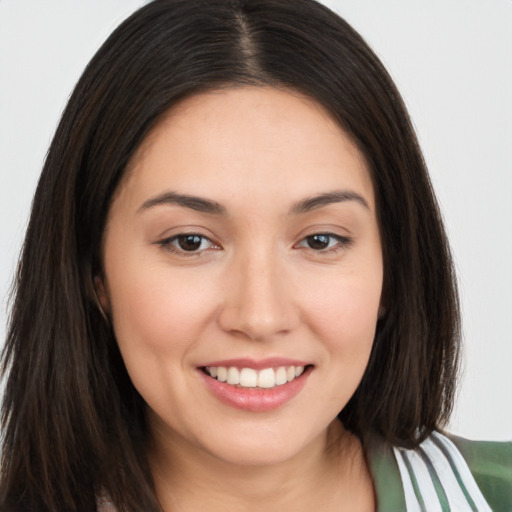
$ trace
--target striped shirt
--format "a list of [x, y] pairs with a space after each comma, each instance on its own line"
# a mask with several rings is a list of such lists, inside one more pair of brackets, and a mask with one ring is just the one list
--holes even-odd
[[[434, 432], [416, 448], [408, 449], [392, 446], [377, 438], [370, 443], [366, 452], [375, 487], [377, 502], [377, 512], [512, 512], [512, 442], [475, 442]], [[105, 495], [98, 498], [98, 512], [115, 512], [115, 507]]]
[[378, 512], [512, 512], [512, 443], [486, 442], [475, 442], [456, 437], [450, 437], [434, 432], [416, 448], [410, 449], [388, 446], [378, 441], [373, 443], [367, 453], [376, 491]]

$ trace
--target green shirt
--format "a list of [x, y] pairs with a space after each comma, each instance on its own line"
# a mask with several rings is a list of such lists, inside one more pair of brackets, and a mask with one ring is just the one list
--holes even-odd
[[373, 441], [367, 448], [367, 455], [374, 482], [377, 499], [377, 512], [512, 512], [512, 442], [475, 442], [453, 436], [448, 437], [438, 433], [433, 433], [416, 449], [406, 449], [393, 447], [378, 439]]
[[[377, 512], [512, 512], [512, 442], [475, 442], [452, 436], [448, 437], [434, 432], [417, 448], [411, 450], [393, 447], [381, 440], [375, 439], [367, 448], [367, 456], [374, 483], [377, 499]], [[98, 512], [115, 512], [115, 508], [106, 495], [98, 498]]]

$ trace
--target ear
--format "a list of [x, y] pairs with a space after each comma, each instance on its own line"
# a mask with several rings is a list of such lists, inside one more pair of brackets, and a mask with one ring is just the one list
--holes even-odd
[[380, 303], [378, 310], [378, 319], [380, 320], [384, 318], [387, 312], [387, 309], [381, 304]]
[[110, 303], [104, 282], [104, 279], [97, 274], [94, 278], [94, 285], [95, 293], [97, 300], [97, 304], [100, 311], [105, 318], [107, 315], [110, 311]]

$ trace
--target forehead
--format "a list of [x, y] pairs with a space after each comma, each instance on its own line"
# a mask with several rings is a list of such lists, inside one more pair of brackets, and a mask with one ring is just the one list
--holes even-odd
[[258, 195], [278, 190], [282, 199], [288, 193], [291, 202], [327, 190], [349, 187], [365, 193], [369, 203], [373, 205], [373, 188], [364, 156], [329, 112], [318, 103], [294, 91], [265, 87], [241, 87], [225, 89], [194, 95], [177, 104], [165, 114], [140, 147], [130, 166], [122, 187], [135, 188], [142, 194], [150, 195], [167, 188], [209, 197], [213, 194], [220, 202], [241, 194], [247, 200], [256, 199]]

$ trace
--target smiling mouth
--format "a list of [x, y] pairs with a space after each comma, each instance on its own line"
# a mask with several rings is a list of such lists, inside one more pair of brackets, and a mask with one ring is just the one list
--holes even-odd
[[258, 370], [251, 368], [243, 368], [218, 366], [207, 366], [201, 368], [204, 373], [217, 381], [222, 382], [237, 388], [270, 389], [286, 384], [293, 381], [304, 373], [311, 365], [305, 366], [282, 366], [275, 368], [265, 368]]

